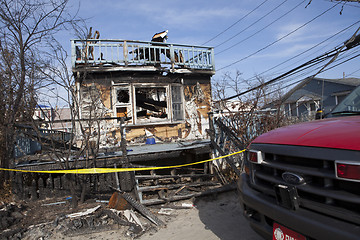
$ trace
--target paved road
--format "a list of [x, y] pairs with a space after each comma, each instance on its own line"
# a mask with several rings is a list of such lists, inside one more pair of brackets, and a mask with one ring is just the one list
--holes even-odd
[[177, 216], [168, 221], [166, 228], [161, 229], [155, 233], [147, 233], [140, 238], [142, 240], [156, 240], [161, 239], [184, 240], [184, 239], [191, 240], [232, 240], [236, 239], [251, 240], [264, 240], [250, 228], [248, 223], [243, 216], [242, 213], [236, 192], [229, 192], [213, 197], [202, 198], [196, 201], [195, 204], [196, 208], [189, 210], [177, 210]]

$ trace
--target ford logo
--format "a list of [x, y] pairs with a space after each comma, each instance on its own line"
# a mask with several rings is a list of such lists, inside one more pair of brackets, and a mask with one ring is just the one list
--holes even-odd
[[289, 184], [296, 185], [303, 184], [305, 181], [305, 179], [301, 176], [294, 173], [288, 172], [284, 172], [282, 175], [283, 180], [287, 183]]

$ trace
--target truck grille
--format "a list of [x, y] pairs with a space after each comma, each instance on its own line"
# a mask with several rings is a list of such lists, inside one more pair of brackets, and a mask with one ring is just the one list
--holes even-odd
[[356, 224], [360, 226], [360, 182], [347, 181], [336, 178], [334, 160], [360, 161], [360, 153], [356, 151], [352, 151], [331, 149], [291, 146], [263, 144], [253, 144], [250, 149], [261, 150], [264, 154], [264, 161], [260, 164], [251, 164], [251, 171], [252, 187], [265, 194], [276, 198], [275, 187], [279, 185], [292, 185], [285, 182], [281, 175], [285, 172], [288, 172], [296, 174], [304, 178], [306, 183], [295, 185], [298, 197], [298, 203], [299, 207], [312, 211]]

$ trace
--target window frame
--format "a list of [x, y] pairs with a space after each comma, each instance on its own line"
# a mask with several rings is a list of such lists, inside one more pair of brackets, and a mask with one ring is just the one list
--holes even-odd
[[[153, 125], [172, 124], [181, 123], [185, 122], [185, 102], [184, 89], [182, 84], [172, 83], [128, 83], [114, 84], [113, 82], [112, 87], [112, 101], [113, 116], [117, 118], [117, 108], [122, 107], [127, 107], [127, 110], [130, 114], [131, 120], [129, 120], [128, 125], [138, 126], [147, 125]], [[167, 105], [166, 110], [167, 118], [163, 121], [143, 122], [139, 122], [136, 110], [136, 88], [165, 88], [166, 94], [166, 103]], [[120, 89], [129, 89], [129, 103], [119, 103], [117, 100], [117, 91]], [[174, 115], [174, 104], [181, 104], [181, 111], [182, 119], [176, 119]], [[173, 103], [173, 97], [174, 91], [173, 87], [178, 87], [179, 95], [180, 93], [181, 103], [177, 102]]]
[[[127, 117], [131, 117], [133, 116], [132, 101], [131, 86], [128, 84], [113, 84], [112, 89], [113, 87], [112, 94], [113, 92], [112, 100], [113, 116], [117, 118], [118, 116], [117, 108], [125, 108], [126, 106], [127, 110], [126, 112]], [[124, 90], [127, 89], [129, 94], [129, 102], [127, 103], [124, 102], [124, 103], [118, 101], [118, 94], [117, 96], [118, 90]], [[118, 118], [117, 121], [119, 121]]]
[[[152, 84], [146, 83], [144, 84], [133, 84], [132, 87], [132, 96], [133, 102], [132, 100], [133, 107], [132, 105], [133, 111], [133, 121], [134, 125], [145, 125], [163, 123], [167, 123], [171, 122], [171, 117], [173, 116], [168, 115], [171, 113], [169, 107], [171, 102], [169, 97], [170, 95], [169, 87], [170, 89], [170, 84]], [[136, 108], [137, 107], [136, 102], [136, 88], [165, 88], [166, 98], [166, 105], [167, 103], [166, 111], [167, 117], [164, 121], [146, 122], [142, 123], [138, 123], [138, 118]]]

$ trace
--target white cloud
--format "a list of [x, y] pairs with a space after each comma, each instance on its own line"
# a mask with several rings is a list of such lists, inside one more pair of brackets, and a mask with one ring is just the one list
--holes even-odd
[[[201, 3], [197, 4], [192, 1], [149, 1], [127, 1], [111, 2], [111, 9], [118, 12], [119, 16], [124, 15], [130, 15], [137, 16], [140, 21], [144, 19], [149, 22], [160, 24], [165, 24], [171, 27], [177, 27], [179, 26], [189, 28], [198, 27], [210, 21], [215, 21], [219, 18], [234, 18], [234, 16], [241, 16], [242, 12], [240, 9], [235, 9], [231, 7], [227, 7], [222, 4], [216, 5], [212, 4], [208, 7], [210, 5]], [[102, 1], [101, 5], [107, 5], [106, 1]], [[220, 8], [217, 6], [223, 6]]]
[[[324, 28], [324, 24], [314, 24], [301, 27], [303, 23], [290, 23], [288, 24], [278, 28], [278, 30], [275, 35], [275, 37], [277, 40], [285, 36], [286, 37], [281, 40], [281, 43], [295, 43], [299, 42], [303, 43], [305, 42], [307, 43], [316, 41], [322, 41], [319, 39], [324, 39], [334, 34], [338, 31], [336, 25], [335, 27], [334, 25], [332, 29]], [[285, 35], [291, 33], [288, 37]], [[290, 32], [294, 31], [293, 33]]]
[[312, 47], [313, 47], [314, 44], [309, 43], [307, 44], [298, 44], [290, 45], [286, 47], [276, 48], [279, 49], [278, 51], [274, 50], [270, 53], [255, 55], [254, 58], [281, 58], [292, 57], [299, 53], [304, 51]]

